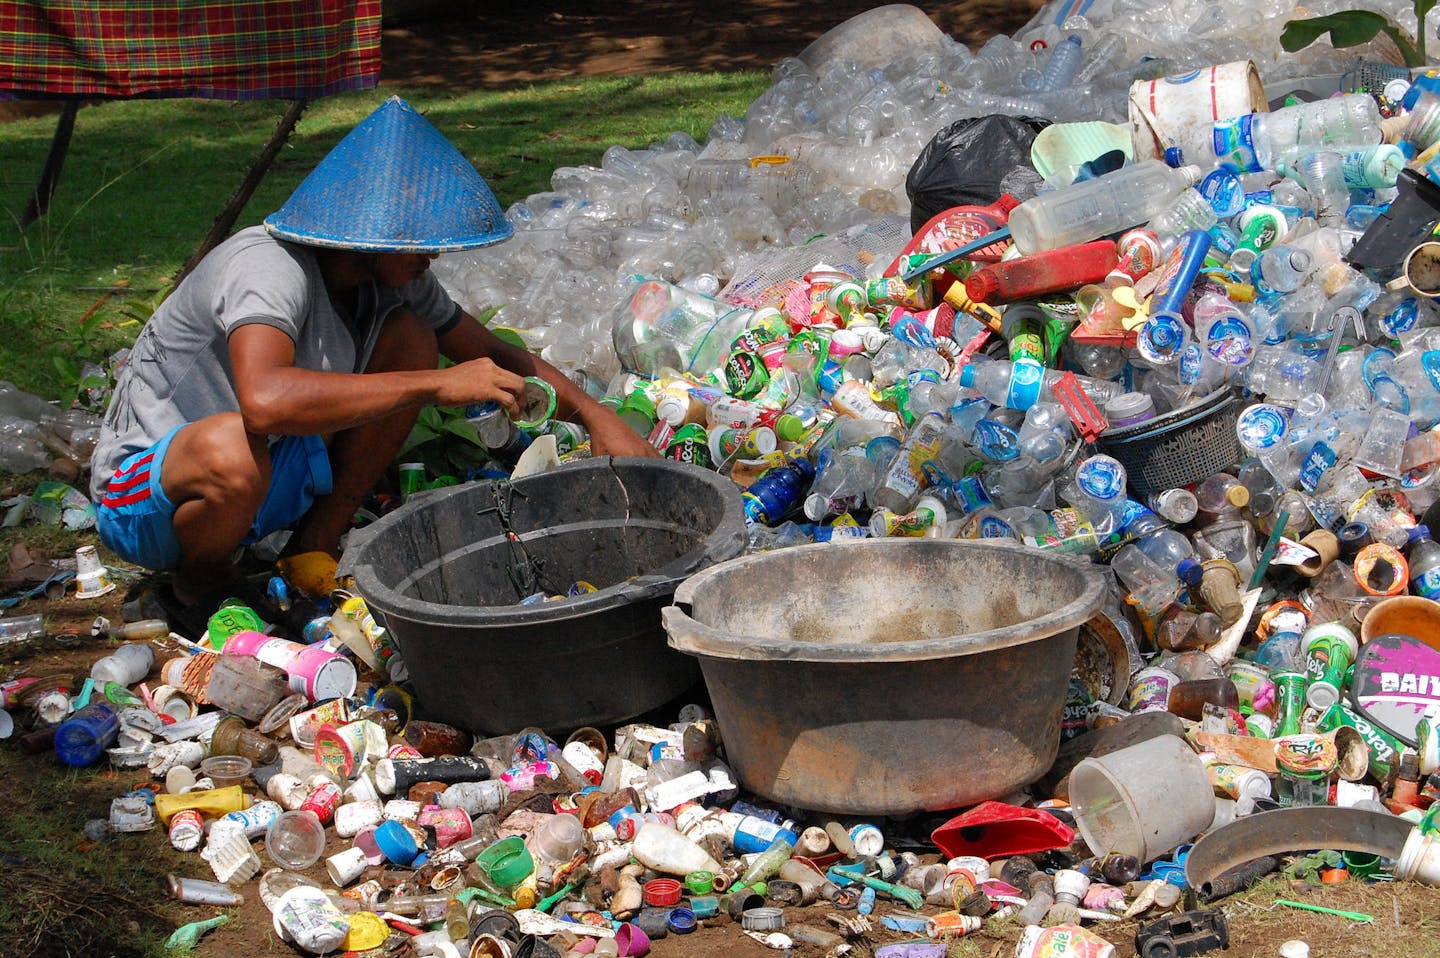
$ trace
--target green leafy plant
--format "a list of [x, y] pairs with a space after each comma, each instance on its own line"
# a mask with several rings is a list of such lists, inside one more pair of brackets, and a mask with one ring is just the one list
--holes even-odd
[[1287, 22], [1281, 34], [1281, 46], [1288, 52], [1297, 52], [1314, 42], [1327, 33], [1335, 49], [1356, 46], [1369, 42], [1381, 32], [1389, 37], [1398, 49], [1407, 66], [1416, 67], [1426, 64], [1425, 19], [1438, 0], [1412, 0], [1417, 23], [1417, 36], [1413, 41], [1404, 29], [1379, 13], [1362, 10], [1346, 10], [1323, 16]]

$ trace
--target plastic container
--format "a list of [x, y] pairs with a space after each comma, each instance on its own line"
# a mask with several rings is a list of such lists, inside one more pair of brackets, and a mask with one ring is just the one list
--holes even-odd
[[265, 847], [270, 858], [283, 868], [296, 871], [304, 870], [315, 863], [324, 853], [326, 837], [324, 827], [314, 813], [306, 810], [282, 812], [271, 825], [265, 834]]
[[75, 713], [59, 725], [54, 735], [54, 749], [57, 756], [64, 764], [74, 767], [86, 767], [97, 762], [106, 749], [116, 742], [119, 731], [119, 720], [115, 709], [105, 702], [94, 702]]
[[112, 681], [127, 687], [134, 685], [143, 680], [149, 672], [154, 663], [154, 654], [153, 649], [148, 642], [137, 642], [123, 645], [111, 654], [96, 661], [91, 670], [91, 675], [99, 686]]
[[[731, 764], [744, 787], [784, 805], [865, 815], [957, 807], [997, 797], [1039, 777], [1052, 763], [1079, 628], [1100, 607], [1106, 583], [1099, 569], [1017, 545], [932, 539], [887, 539], [849, 543], [842, 550], [823, 544], [762, 553], [721, 564], [686, 580], [663, 615], [672, 646], [699, 657]], [[1006, 703], [1004, 722], [996, 721], [995, 689], [1024, 687], [1027, 695]], [[965, 774], [956, 775], [953, 755], [967, 755]]]
[[1191, 166], [1173, 169], [1158, 161], [1143, 161], [1097, 178], [1043, 194], [1025, 202], [1010, 212], [1009, 224], [1017, 247], [1026, 254], [1079, 244], [1147, 222], [1168, 207], [1177, 195], [1197, 182], [1201, 174], [1200, 168]]
[[203, 776], [210, 778], [217, 788], [240, 785], [249, 777], [253, 767], [250, 759], [237, 755], [218, 755], [204, 759], [200, 764], [200, 769]]
[[1131, 489], [1142, 498], [1174, 488], [1191, 485], [1232, 466], [1242, 458], [1235, 426], [1238, 401], [1230, 388], [1222, 388], [1195, 402], [1172, 412], [1128, 427], [1106, 430], [1098, 440], [1100, 449], [1124, 464]]
[[[532, 725], [553, 730], [617, 723], [662, 704], [689, 687], [695, 677], [694, 662], [665, 648], [658, 613], [684, 575], [741, 552], [745, 539], [740, 497], [732, 482], [709, 471], [673, 462], [606, 458], [567, 466], [512, 483], [510, 520], [529, 554], [544, 562], [544, 580], [558, 590], [582, 578], [600, 587], [596, 592], [560, 601], [522, 606], [507, 572], [515, 558], [494, 509], [497, 486], [489, 482], [462, 485], [415, 500], [379, 521], [367, 541], [353, 546], [356, 584], [402, 649], [417, 696], [433, 717], [468, 730], [496, 734]], [[569, 678], [583, 672], [587, 693], [579, 696]]]
[[1101, 856], [1114, 852], [1137, 857], [1143, 863], [1153, 861], [1194, 837], [1211, 824], [1215, 813], [1213, 790], [1203, 764], [1184, 740], [1172, 735], [1162, 735], [1102, 756], [1083, 759], [1071, 772], [1069, 791], [1072, 812], [1082, 837], [1093, 852]]

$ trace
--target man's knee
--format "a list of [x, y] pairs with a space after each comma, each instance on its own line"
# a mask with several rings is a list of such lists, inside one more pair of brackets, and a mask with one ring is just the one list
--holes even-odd
[[392, 310], [387, 316], [366, 369], [367, 372], [436, 369], [439, 357], [438, 341], [434, 330], [411, 310], [402, 307]]
[[[194, 498], [240, 505], [251, 504], [256, 505], [264, 499], [270, 480], [269, 460], [263, 437], [254, 437], [245, 430], [242, 417], [237, 413], [225, 413], [207, 417], [186, 427], [178, 434], [167, 457], [164, 480], [167, 494], [177, 501]], [[177, 468], [173, 471], [179, 488], [171, 490], [172, 461]]]

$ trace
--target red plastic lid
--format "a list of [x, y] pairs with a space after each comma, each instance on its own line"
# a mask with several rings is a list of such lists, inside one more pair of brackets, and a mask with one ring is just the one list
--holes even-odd
[[646, 904], [653, 907], [667, 907], [679, 903], [682, 891], [682, 886], [679, 880], [668, 878], [657, 878], [645, 883], [642, 890], [643, 898]]
[[947, 857], [976, 856], [990, 860], [1065, 847], [1075, 840], [1074, 830], [1047, 812], [990, 801], [981, 804], [949, 820], [933, 831], [931, 839]]

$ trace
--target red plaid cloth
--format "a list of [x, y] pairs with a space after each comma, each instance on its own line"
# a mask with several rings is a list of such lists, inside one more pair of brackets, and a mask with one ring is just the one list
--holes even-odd
[[91, 96], [124, 97], [193, 97], [223, 99], [307, 98], [376, 86], [380, 65], [380, 0], [59, 0], [0, 0], [0, 98]]

